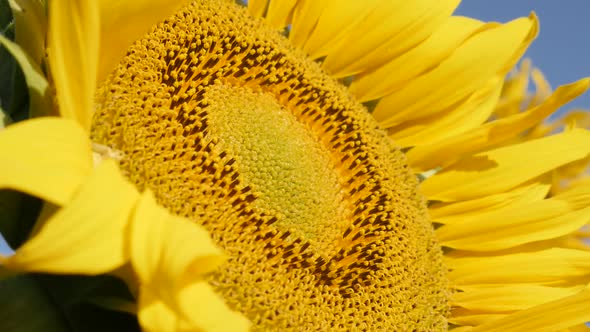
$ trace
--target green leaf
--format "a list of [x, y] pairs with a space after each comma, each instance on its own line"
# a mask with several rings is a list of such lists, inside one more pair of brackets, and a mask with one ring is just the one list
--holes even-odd
[[52, 102], [48, 83], [41, 69], [23, 50], [20, 46], [1, 35], [0, 36], [0, 44], [9, 51], [16, 60], [24, 73], [29, 92], [31, 113], [36, 116], [50, 114], [52, 109]]
[[14, 24], [13, 20], [12, 11], [9, 4], [7, 0], [0, 0], [0, 32], [5, 35], [12, 40], [14, 40]]
[[26, 275], [22, 275], [6, 279], [0, 280], [0, 331], [7, 332], [72, 332], [64, 316], [59, 310], [49, 295], [38, 283], [33, 276]]
[[[26, 84], [23, 74], [13, 56], [4, 47], [0, 47], [0, 75], [3, 79], [0, 82], [0, 107], [9, 115], [14, 119], [26, 118], [28, 113], [28, 96]], [[10, 6], [8, 0], [0, 0], [0, 34], [5, 36], [9, 40], [13, 41], [15, 37], [15, 24]]]
[[129, 300], [131, 296], [122, 280], [106, 275], [93, 277], [83, 276], [62, 276], [42, 274], [28, 274], [0, 280], [0, 332], [52, 332], [56, 331], [71, 332], [97, 332], [101, 331], [118, 332], [141, 332], [136, 316], [125, 313], [108, 310], [89, 303], [88, 299], [99, 294], [103, 296], [112, 296]]
[[13, 121], [9, 114], [7, 114], [0, 106], [0, 130], [11, 124]]
[[36, 221], [40, 211], [42, 203], [38, 198], [15, 191], [6, 189], [7, 190], [0, 190], [0, 232], [4, 237], [7, 243], [13, 248], [18, 248], [28, 237]]

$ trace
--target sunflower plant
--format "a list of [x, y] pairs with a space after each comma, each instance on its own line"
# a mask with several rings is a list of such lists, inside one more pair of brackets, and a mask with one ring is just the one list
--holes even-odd
[[540, 71], [527, 60], [517, 63], [539, 31], [535, 13], [506, 23], [488, 22], [452, 15], [460, 0], [368, 1], [255, 0], [245, 3], [225, 0], [161, 1], [8, 0], [2, 2], [1, 71], [10, 74], [2, 85], [3, 128], [0, 132], [0, 230], [16, 252], [0, 257], [0, 326], [2, 331], [442, 331], [580, 331], [590, 319], [590, 253], [585, 242], [590, 214], [590, 183], [586, 177], [590, 156], [589, 118], [583, 110], [555, 120], [549, 116], [590, 87], [588, 78], [552, 90]]

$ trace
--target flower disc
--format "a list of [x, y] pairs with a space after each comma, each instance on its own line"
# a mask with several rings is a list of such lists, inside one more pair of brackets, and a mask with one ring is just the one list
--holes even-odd
[[124, 153], [120, 163], [128, 178], [141, 189], [151, 188], [160, 203], [176, 214], [188, 217], [205, 226], [229, 257], [228, 261], [210, 277], [210, 283], [232, 308], [245, 314], [258, 330], [321, 330], [328, 331], [373, 330], [377, 331], [414, 330], [428, 331], [446, 329], [448, 310], [448, 283], [440, 247], [436, 242], [423, 197], [417, 192], [417, 181], [407, 166], [404, 155], [382, 131], [366, 109], [352, 98], [346, 89], [295, 48], [279, 33], [267, 27], [264, 22], [250, 17], [242, 7], [226, 1], [201, 0], [195, 2], [161, 24], [130, 48], [125, 58], [97, 92], [97, 110], [93, 122], [93, 141]]

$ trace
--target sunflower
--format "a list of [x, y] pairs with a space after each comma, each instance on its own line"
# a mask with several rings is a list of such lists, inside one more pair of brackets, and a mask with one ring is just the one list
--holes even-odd
[[[45, 24], [37, 3], [21, 1], [21, 24], [32, 37], [18, 46], [2, 39], [21, 62], [38, 113], [59, 113], [60, 118], [42, 117], [11, 125], [0, 134], [1, 155], [13, 164], [2, 163], [0, 185], [37, 196], [47, 201], [28, 241], [2, 261], [7, 272], [42, 272], [54, 274], [115, 275], [125, 280], [133, 296], [127, 311], [136, 313], [143, 330], [154, 331], [249, 329], [264, 331], [448, 330], [501, 331], [582, 329], [589, 316], [590, 253], [583, 241], [590, 216], [590, 184], [584, 177], [590, 155], [590, 134], [584, 127], [587, 116], [582, 111], [548, 125], [542, 121], [589, 87], [588, 78], [551, 91], [540, 72], [527, 62], [505, 79], [538, 32], [535, 14], [503, 24], [451, 15], [459, 1], [249, 1], [247, 6], [224, 0], [196, 0], [187, 5], [162, 1], [97, 2], [54, 0], [49, 3], [47, 45], [43, 45]], [[121, 297], [113, 296], [101, 306], [124, 310]], [[527, 93], [531, 76], [537, 88], [534, 94]], [[50, 70], [46, 81], [42, 69], [45, 61]]]

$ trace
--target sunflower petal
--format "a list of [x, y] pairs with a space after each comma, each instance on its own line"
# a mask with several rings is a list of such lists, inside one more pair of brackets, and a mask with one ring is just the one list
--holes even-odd
[[452, 299], [453, 305], [476, 311], [482, 311], [490, 313], [494, 312], [498, 313], [512, 311], [523, 310], [547, 302], [573, 295], [580, 291], [580, 287], [568, 288], [552, 287], [528, 284], [504, 284], [496, 286], [474, 286], [462, 287], [460, 292], [455, 293]]
[[12, 125], [0, 132], [0, 150], [2, 154], [0, 158], [0, 188], [7, 188], [22, 191], [59, 205], [63, 205], [70, 200], [80, 185], [92, 169], [92, 163], [90, 142], [82, 128], [72, 121], [58, 118], [39, 118]]
[[291, 30], [289, 34], [289, 40], [296, 46], [302, 49], [316, 26], [319, 18], [324, 9], [329, 3], [329, 1], [305, 0], [299, 0], [293, 12], [293, 17], [291, 25]]
[[96, 73], [98, 61], [99, 41], [99, 21], [97, 1], [53, 0], [49, 4], [49, 12], [50, 22], [48, 36], [48, 53], [50, 69], [55, 86], [60, 113], [65, 117], [76, 120], [85, 130], [89, 131], [93, 107], [94, 95], [96, 84]]
[[198, 225], [180, 217], [174, 216], [156, 203], [152, 193], [148, 190], [142, 196], [137, 207], [130, 232], [131, 240], [131, 263], [138, 277], [141, 284], [152, 284], [160, 282], [171, 285], [182, 285], [190, 282], [199, 276], [212, 271], [225, 260], [221, 251], [214, 245], [207, 232]]
[[590, 85], [590, 79], [584, 79], [577, 82], [563, 86], [557, 89], [554, 94], [541, 105], [526, 112], [510, 116], [484, 125], [460, 135], [432, 144], [415, 147], [406, 154], [411, 167], [419, 172], [428, 170], [437, 167], [445, 167], [464, 155], [488, 148], [514, 137], [519, 133], [539, 123], [544, 119], [563, 105], [585, 92]]
[[364, 19], [367, 14], [376, 7], [377, 0], [370, 0], [361, 2], [354, 0], [326, 0], [328, 3], [319, 16], [316, 26], [303, 47], [303, 50], [308, 53], [311, 58], [318, 58], [324, 56], [333, 48], [341, 42], [344, 37], [354, 29], [357, 23]]
[[202, 281], [193, 283], [179, 292], [178, 296], [183, 308], [189, 309], [188, 316], [189, 320], [182, 319], [168, 306], [157, 297], [157, 295], [149, 290], [144, 290], [140, 296], [138, 317], [143, 330], [149, 332], [205, 331], [209, 331], [213, 332], [218, 331], [248, 331], [250, 325], [248, 321], [237, 313], [230, 311], [222, 300], [217, 296], [206, 282]]
[[466, 200], [502, 192], [513, 188], [540, 175], [565, 164], [586, 157], [590, 152], [590, 132], [580, 129], [576, 129], [571, 131], [544, 138], [534, 140], [489, 151], [465, 158], [454, 164], [443, 171], [428, 178], [422, 184], [422, 191], [431, 200], [449, 201]]
[[[432, 48], [443, 47], [442, 53], [446, 53], [443, 43], [448, 44], [453, 37], [448, 38], [436, 29], [450, 31], [440, 26], [447, 20], [459, 3], [458, 0], [433, 1], [421, 0], [408, 1], [398, 0], [396, 1], [381, 1], [374, 5], [374, 9], [347, 34], [342, 43], [330, 48], [323, 66], [333, 75], [339, 77], [347, 76], [377, 68], [393, 58], [409, 50], [418, 45], [431, 35], [443, 39], [437, 43], [431, 40], [430, 45], [417, 52], [410, 52], [403, 56], [407, 62], [410, 57], [420, 54], [422, 58], [413, 58], [414, 63], [409, 66], [416, 65], [418, 71], [424, 70], [433, 63], [431, 59], [436, 61], [437, 51], [432, 52]], [[467, 36], [470, 32], [470, 28], [464, 27]], [[431, 55], [424, 54], [426, 50], [431, 50]], [[450, 21], [457, 21], [453, 17]], [[424, 55], [428, 60], [424, 61]]]
[[56, 274], [77, 274], [94, 275], [106, 273], [124, 264], [127, 258], [125, 250], [125, 230], [138, 194], [133, 186], [124, 179], [113, 161], [109, 160], [102, 163], [83, 185], [75, 197], [46, 222], [37, 234], [19, 248], [13, 256], [3, 257], [0, 261], [8, 269], [26, 272], [44, 272]]
[[403, 147], [416, 146], [427, 144], [431, 144], [463, 133], [479, 126], [487, 120], [493, 112], [494, 108], [497, 104], [502, 87], [502, 80], [498, 77], [489, 82], [486, 86], [475, 92], [463, 102], [442, 115], [437, 115], [402, 124], [399, 127], [389, 128], [390, 136], [396, 143]]
[[130, 45], [149, 31], [155, 24], [171, 15], [188, 2], [188, 0], [173, 1], [165, 0], [136, 0], [128, 1], [108, 0], [92, 1], [97, 2], [100, 10], [100, 53], [97, 74], [97, 82], [102, 82], [114, 69], [124, 55]]
[[[452, 310], [454, 311], [449, 319], [449, 323], [459, 325], [477, 326], [483, 324], [505, 317], [508, 314], [494, 314], [474, 312], [466, 310]], [[473, 331], [471, 327], [468, 331]]]
[[590, 218], [590, 207], [576, 211], [571, 211], [571, 207], [567, 202], [551, 199], [523, 206], [517, 206], [469, 217], [461, 222], [443, 226], [436, 231], [437, 236], [443, 246], [457, 249], [477, 251], [490, 251], [504, 249], [527, 243], [549, 239], [569, 234], [585, 225]]
[[[470, 38], [436, 68], [413, 80], [404, 84], [404, 87], [380, 100], [373, 114], [382, 126], [388, 127], [407, 121], [440, 113], [463, 99], [494, 77], [508, 70], [507, 64], [514, 62], [521, 45], [529, 45], [536, 34], [538, 27], [538, 22], [535, 16], [528, 18], [521, 18], [500, 26], [490, 29], [486, 29]], [[428, 95], [423, 93], [429, 91]]]
[[[446, 58], [467, 38], [483, 26], [483, 22], [465, 17], [450, 17], [427, 39], [413, 48], [382, 65], [355, 78], [350, 87], [351, 93], [361, 102], [377, 99], [402, 88], [405, 83], [429, 70]], [[349, 49], [344, 53], [335, 54], [326, 58], [324, 66], [332, 75], [341, 73], [336, 67], [338, 61], [346, 60], [345, 56], [351, 53], [350, 47], [353, 47], [352, 52], [365, 46], [365, 38], [360, 38], [361, 45], [357, 42], [352, 45], [347, 45]], [[343, 73], [355, 73], [352, 68], [345, 67]], [[370, 68], [369, 63], [355, 70], [359, 71], [365, 68]], [[373, 49], [378, 45], [372, 45]]]
[[590, 273], [590, 252], [572, 249], [554, 248], [540, 251], [520, 253], [497, 256], [471, 257], [453, 258], [447, 256], [445, 260], [450, 270], [449, 279], [459, 286], [479, 284], [529, 283], [546, 284], [572, 278], [586, 276]]
[[271, 0], [268, 7], [268, 11], [266, 15], [266, 20], [268, 24], [274, 27], [279, 29], [283, 28], [289, 24], [289, 19], [291, 18], [295, 6], [298, 1], [296, 0]]
[[52, 99], [48, 89], [49, 85], [39, 65], [31, 58], [26, 53], [20, 46], [0, 35], [0, 45], [4, 46], [11, 54], [15, 58], [24, 74], [29, 94], [31, 114], [35, 116], [42, 115], [49, 115], [52, 111]]
[[589, 321], [590, 321], [590, 290], [587, 288], [574, 295], [569, 296], [525, 310], [519, 312], [477, 327], [472, 332], [495, 331], [514, 332], [527, 331], [550, 332], [557, 331]]
[[243, 317], [230, 311], [203, 279], [205, 274], [212, 271], [224, 261], [221, 251], [214, 245], [207, 232], [198, 225], [180, 217], [174, 216], [158, 205], [150, 191], [146, 191], [139, 202], [131, 230], [131, 263], [138, 276], [140, 287], [139, 319], [143, 327], [149, 331], [176, 331], [177, 329], [191, 331], [196, 329], [208, 331], [246, 331], [249, 324]]
[[468, 215], [469, 217], [494, 210], [498, 210], [508, 206], [514, 207], [545, 199], [551, 188], [550, 176], [544, 176], [539, 179], [536, 179], [509, 191], [500, 193], [471, 200], [448, 203], [440, 203], [429, 206], [429, 212], [433, 220], [442, 224], [454, 224], [463, 221]]
[[521, 110], [524, 101], [527, 96], [527, 90], [529, 83], [529, 79], [532, 65], [530, 59], [524, 59], [521, 64], [517, 72], [506, 80], [502, 92], [502, 98], [495, 110], [494, 113], [497, 118], [503, 118], [510, 115], [518, 114]]
[[248, 3], [248, 10], [251, 15], [255, 17], [262, 17], [265, 15], [269, 0], [249, 0]]

